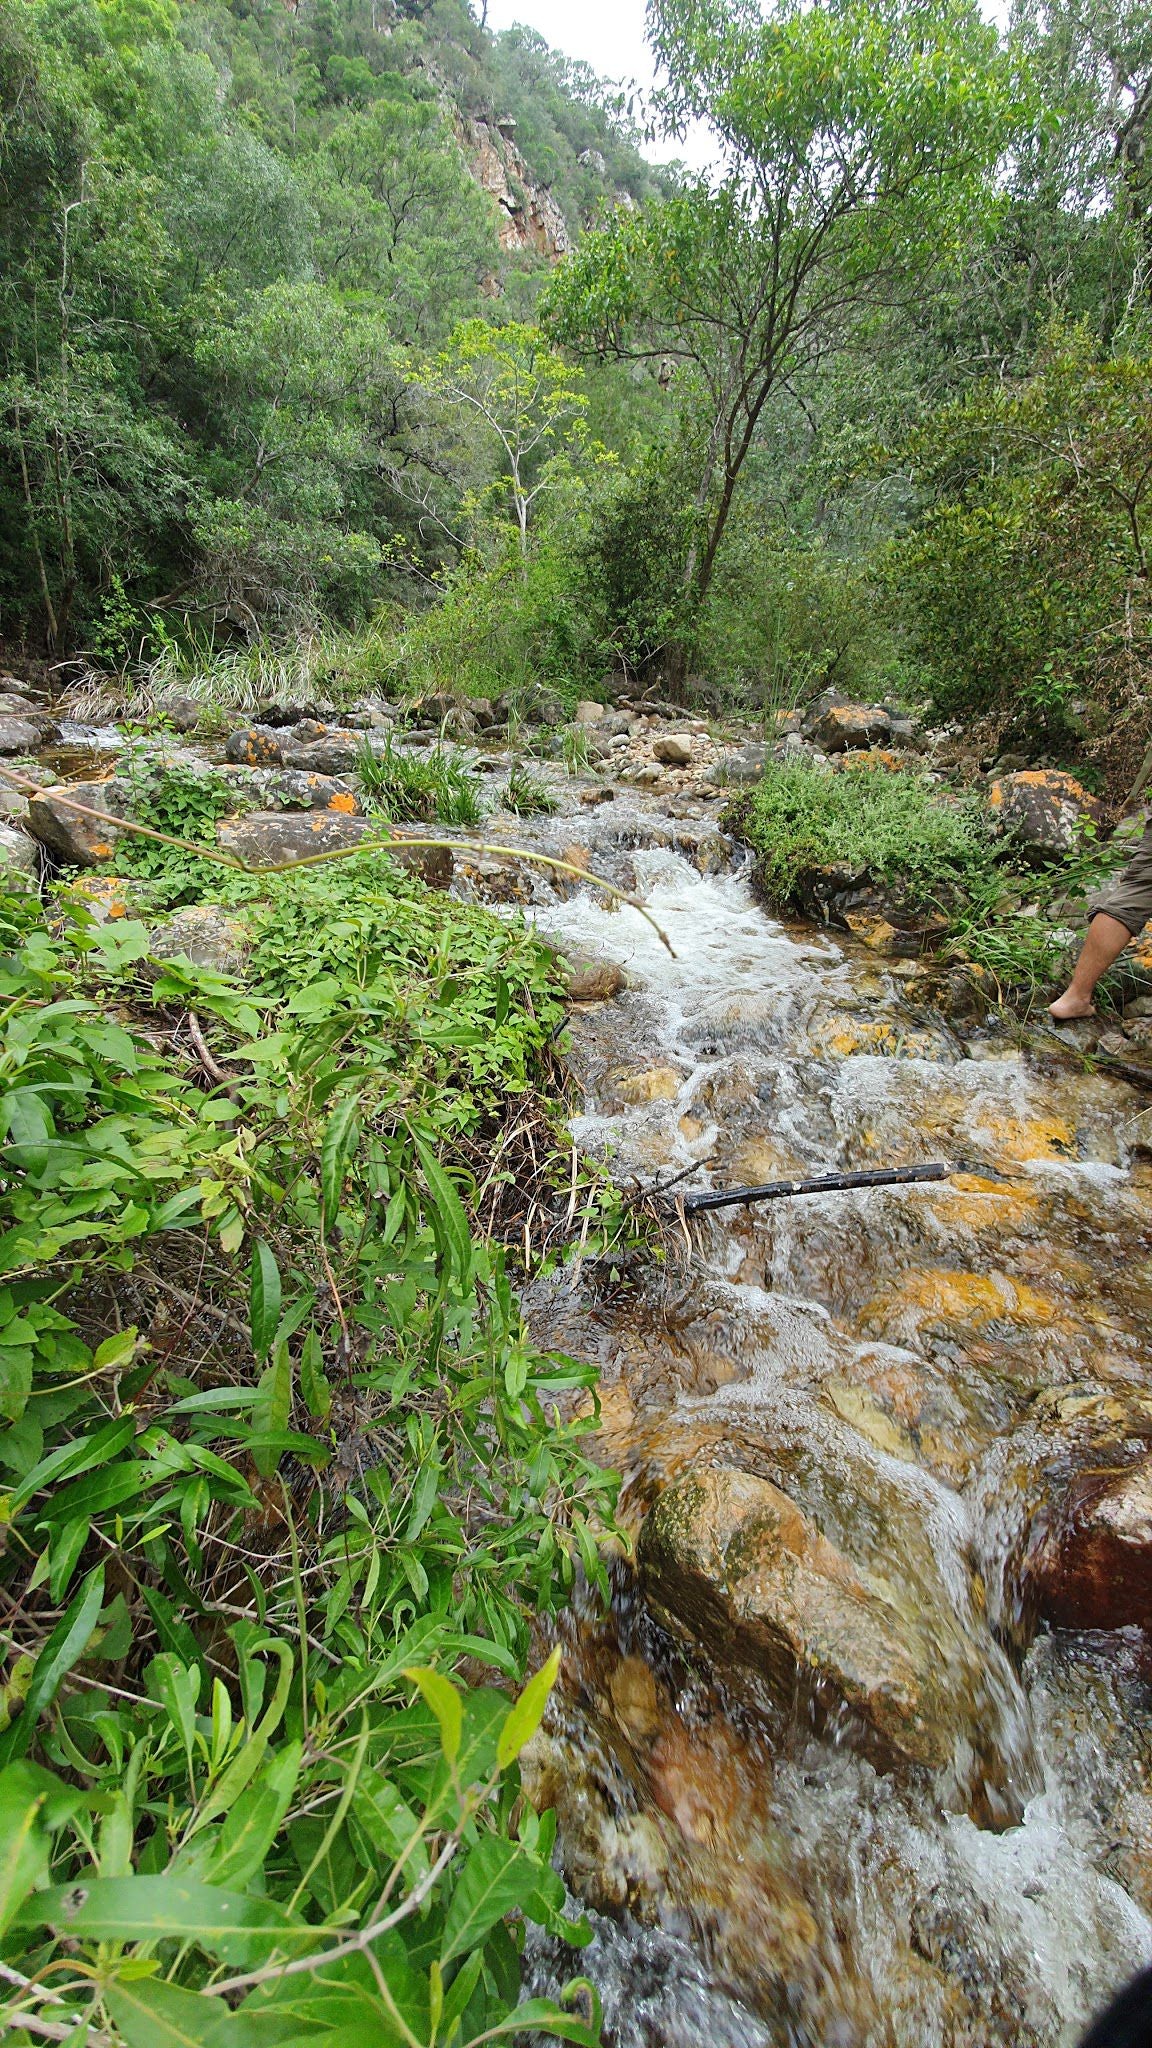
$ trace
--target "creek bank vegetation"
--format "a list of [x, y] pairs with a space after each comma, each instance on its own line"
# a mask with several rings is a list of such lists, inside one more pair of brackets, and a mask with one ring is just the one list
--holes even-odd
[[[230, 878], [186, 855], [182, 902], [223, 897], [243, 915], [247, 964], [240, 979], [170, 957], [133, 918], [98, 924], [75, 900], [7, 895], [0, 1029], [5, 1147], [0, 1348], [4, 1673], [0, 1704], [1, 1919], [6, 2039], [34, 2041], [75, 2031], [141, 2048], [163, 2040], [469, 2041], [525, 2031], [593, 2043], [594, 1994], [522, 2006], [512, 1911], [579, 1943], [550, 1863], [551, 1828], [519, 1799], [515, 1759], [543, 1712], [554, 1665], [522, 1691], [530, 1619], [563, 1601], [577, 1567], [602, 1584], [596, 1533], [611, 1522], [612, 1482], [587, 1455], [589, 1369], [535, 1350], [524, 1334], [507, 1243], [572, 1228], [575, 1192], [555, 1180], [553, 1037], [564, 1012], [551, 955], [515, 927], [429, 891], [380, 855], [290, 878]], [[584, 1235], [614, 1228], [611, 1206], [592, 1196]]]

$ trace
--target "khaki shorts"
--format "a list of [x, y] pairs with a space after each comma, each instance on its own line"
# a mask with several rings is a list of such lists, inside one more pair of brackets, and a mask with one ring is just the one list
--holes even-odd
[[1138, 935], [1152, 918], [1152, 824], [1150, 824], [1128, 866], [1111, 882], [1088, 901], [1089, 917], [1107, 913], [1125, 926], [1133, 936]]

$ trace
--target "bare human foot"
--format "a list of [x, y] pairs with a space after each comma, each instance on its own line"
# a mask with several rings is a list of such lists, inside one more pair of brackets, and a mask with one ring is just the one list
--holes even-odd
[[1055, 1022], [1059, 1023], [1091, 1017], [1096, 1014], [1094, 1005], [1090, 998], [1083, 997], [1068, 990], [1049, 1006], [1049, 1013]]

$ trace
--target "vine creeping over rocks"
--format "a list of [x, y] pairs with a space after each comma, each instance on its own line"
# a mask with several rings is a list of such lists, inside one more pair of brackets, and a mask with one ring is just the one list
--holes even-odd
[[[0, 1202], [0, 1629], [0, 2014], [12, 2042], [78, 2038], [142, 2048], [169, 2041], [466, 2043], [517, 2033], [595, 2042], [594, 1994], [519, 2004], [518, 1929], [527, 1917], [578, 1943], [550, 1862], [552, 1825], [520, 1802], [515, 1758], [545, 1709], [550, 1670], [509, 1701], [526, 1668], [529, 1617], [562, 1603], [577, 1566], [602, 1582], [596, 1535], [611, 1519], [613, 1485], [586, 1453], [590, 1370], [534, 1349], [523, 1328], [502, 1236], [540, 1241], [555, 1224], [544, 1091], [562, 1009], [550, 955], [515, 926], [432, 895], [375, 853], [341, 870], [227, 881], [252, 940], [244, 984], [158, 953], [145, 927], [3, 899], [8, 950], [0, 970], [0, 1085], [5, 1143]], [[600, 1207], [587, 1215], [593, 1234], [614, 1223]]]

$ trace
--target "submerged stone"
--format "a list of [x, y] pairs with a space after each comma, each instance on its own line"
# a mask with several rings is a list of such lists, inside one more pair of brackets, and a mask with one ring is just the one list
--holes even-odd
[[720, 1468], [697, 1471], [667, 1486], [649, 1513], [640, 1534], [639, 1559], [649, 1599], [661, 1621], [702, 1650], [735, 1693], [789, 1715], [807, 1710], [819, 1725], [844, 1735], [881, 1767], [923, 1766], [950, 1781], [950, 1795], [971, 1800], [982, 1817], [1004, 1822], [1017, 1811], [995, 1743], [991, 1697], [981, 1663], [940, 1586], [906, 1583], [894, 1558], [891, 1580], [852, 1559], [823, 1533], [807, 1511], [774, 1484], [746, 1471]]

